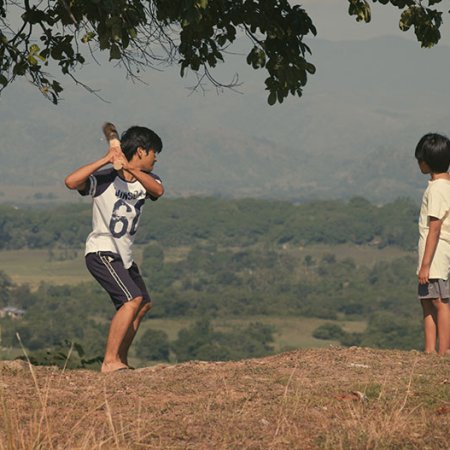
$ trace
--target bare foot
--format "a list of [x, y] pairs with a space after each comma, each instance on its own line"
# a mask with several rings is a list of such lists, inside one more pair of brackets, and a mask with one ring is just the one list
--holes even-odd
[[126, 365], [120, 362], [115, 363], [109, 363], [103, 362], [101, 369], [101, 372], [104, 373], [114, 372], [120, 370], [128, 369], [130, 368]]

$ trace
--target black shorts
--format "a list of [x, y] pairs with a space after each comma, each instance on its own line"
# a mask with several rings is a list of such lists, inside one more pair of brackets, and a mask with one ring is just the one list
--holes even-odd
[[137, 297], [143, 296], [143, 303], [150, 303], [151, 299], [145, 285], [136, 263], [133, 263], [129, 269], [125, 269], [123, 262], [119, 254], [111, 252], [98, 252], [94, 253], [88, 253], [85, 257], [86, 265], [89, 271], [99, 283], [109, 294], [117, 310], [125, 303]]

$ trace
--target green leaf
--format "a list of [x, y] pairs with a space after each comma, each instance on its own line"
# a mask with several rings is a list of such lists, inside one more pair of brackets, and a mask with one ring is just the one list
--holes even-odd
[[128, 47], [130, 42], [129, 35], [127, 32], [123, 32], [125, 33], [122, 33], [122, 46], [125, 50]]
[[208, 5], [208, 0], [198, 0], [197, 2], [197, 6], [202, 9], [206, 9]]
[[136, 39], [137, 35], [137, 30], [134, 28], [132, 28], [128, 30], [129, 35], [131, 39]]
[[110, 60], [117, 60], [121, 58], [121, 52], [119, 46], [115, 44], [113, 44], [112, 46], [111, 44], [110, 55]]
[[34, 66], [38, 64], [38, 62], [36, 58], [30, 54], [31, 55], [28, 55], [27, 59], [30, 64]]
[[57, 94], [63, 91], [63, 89], [59, 82], [55, 80], [54, 80], [51, 86], [55, 93], [57, 93]]
[[83, 43], [87, 43], [91, 41], [96, 35], [94, 32], [91, 31], [87, 33], [81, 38], [81, 40]]
[[366, 0], [349, 0], [349, 6], [348, 11], [350, 15], [356, 16], [356, 19], [358, 22], [363, 21], [367, 23], [371, 21], [371, 11], [370, 6]]
[[410, 28], [412, 24], [413, 18], [413, 10], [409, 9], [406, 9], [401, 15], [399, 23], [399, 26], [402, 31], [408, 31]]
[[29, 52], [31, 55], [35, 55], [34, 54], [39, 52], [40, 49], [38, 45], [34, 44], [33, 43], [30, 47]]
[[315, 74], [316, 70], [316, 68], [313, 64], [309, 63], [307, 63], [306, 66], [306, 70], [311, 74]]
[[26, 64], [22, 62], [18, 62], [13, 68], [13, 74], [16, 75], [22, 76], [25, 75], [26, 71]]
[[273, 105], [275, 104], [277, 99], [277, 95], [276, 92], [273, 91], [269, 93], [268, 100], [268, 104], [272, 106]]
[[0, 74], [0, 84], [4, 86], [6, 86], [8, 84], [8, 80], [7, 79], [4, 75]]
[[105, 33], [101, 34], [99, 34], [99, 45], [101, 50], [109, 48], [110, 46], [109, 36]]
[[182, 61], [181, 62], [180, 76], [183, 78], [185, 74], [185, 70], [187, 66], [186, 65], [184, 60]]

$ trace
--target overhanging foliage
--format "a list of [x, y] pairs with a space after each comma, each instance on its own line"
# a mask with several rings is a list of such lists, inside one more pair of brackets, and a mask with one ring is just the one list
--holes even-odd
[[[188, 68], [197, 74], [199, 87], [206, 78], [217, 87], [233, 87], [239, 82], [236, 78], [226, 85], [215, 79], [210, 70], [223, 61], [232, 43], [240, 36], [247, 36], [246, 62], [255, 69], [265, 69], [268, 75], [265, 81], [269, 104], [280, 103], [291, 94], [301, 96], [309, 74], [315, 74], [315, 67], [307, 59], [310, 50], [304, 41], [305, 36], [316, 35], [316, 29], [306, 11], [300, 5], [293, 5], [287, 0], [49, 0], [45, 2], [30, 0], [0, 0], [0, 91], [8, 86], [18, 77], [26, 76], [52, 102], [57, 103], [62, 89], [61, 83], [46, 72], [54, 65], [65, 75], [80, 83], [75, 74], [76, 67], [84, 65], [88, 54], [94, 59], [99, 52], [107, 52], [110, 60], [120, 62], [130, 77], [138, 77], [141, 70], [147, 67], [156, 67], [179, 63], [182, 77]], [[391, 4], [401, 10], [400, 27], [404, 32], [412, 27], [422, 46], [429, 47], [439, 42], [442, 13], [437, 7], [441, 0], [418, 1], [414, 0], [372, 0], [373, 3]], [[370, 0], [349, 0], [349, 14], [355, 16], [358, 21], [371, 21]]]

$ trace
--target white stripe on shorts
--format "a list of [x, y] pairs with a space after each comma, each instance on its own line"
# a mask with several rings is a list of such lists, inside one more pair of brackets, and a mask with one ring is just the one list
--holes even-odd
[[119, 287], [124, 293], [127, 299], [127, 300], [131, 300], [133, 297], [125, 285], [122, 281], [119, 276], [110, 263], [107, 256], [104, 256], [99, 253], [98, 254], [101, 260], [104, 264], [114, 279]]

